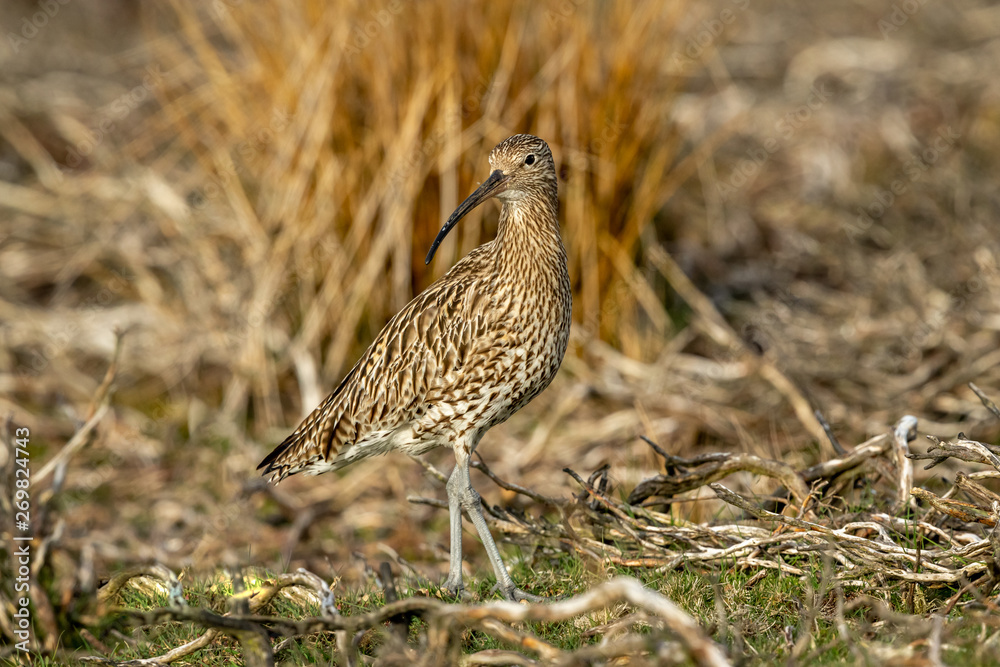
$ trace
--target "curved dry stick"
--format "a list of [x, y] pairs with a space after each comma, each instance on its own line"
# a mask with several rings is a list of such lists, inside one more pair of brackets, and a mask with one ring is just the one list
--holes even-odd
[[562, 654], [561, 650], [533, 634], [519, 631], [495, 619], [490, 618], [482, 621], [477, 625], [478, 629], [494, 637], [519, 648], [537, 653], [543, 658], [549, 661], [554, 660]]
[[965, 522], [975, 522], [991, 527], [996, 526], [997, 522], [985, 509], [972, 503], [940, 498], [934, 494], [918, 487], [914, 487], [911, 492], [913, 496], [925, 500], [937, 510]]
[[734, 454], [721, 461], [714, 461], [701, 465], [696, 469], [685, 473], [668, 476], [662, 475], [643, 481], [633, 490], [628, 499], [629, 504], [635, 505], [653, 495], [662, 496], [668, 498], [689, 490], [710, 484], [735, 472], [745, 471], [774, 478], [781, 482], [790, 492], [799, 506], [804, 506], [809, 496], [809, 489], [802, 477], [789, 465], [781, 461], [766, 459], [750, 454]]
[[884, 453], [891, 444], [891, 440], [888, 434], [881, 434], [862, 443], [843, 456], [813, 466], [802, 472], [801, 476], [807, 484], [819, 479], [830, 478], [859, 466], [868, 460], [879, 456]]
[[461, 667], [472, 667], [477, 666], [500, 665], [507, 667], [514, 665], [520, 667], [532, 667], [540, 663], [514, 651], [495, 649], [486, 649], [463, 657], [460, 663]]
[[179, 579], [173, 571], [161, 564], [156, 564], [134, 567], [114, 575], [108, 582], [97, 591], [97, 599], [100, 604], [109, 604], [131, 580], [138, 577], [149, 577], [158, 579], [165, 583], [172, 592], [180, 587]]
[[564, 621], [623, 601], [665, 621], [667, 626], [678, 638], [698, 665], [721, 667], [730, 665], [721, 648], [707, 636], [697, 622], [666, 597], [646, 588], [635, 579], [628, 577], [617, 577], [583, 594], [564, 600], [540, 604], [522, 604], [514, 602], [500, 601], [476, 607], [460, 605], [450, 605], [438, 611], [439, 615], [475, 621], [488, 618], [509, 622], [537, 621], [548, 622]]
[[969, 462], [989, 464], [1000, 472], [1000, 457], [993, 453], [988, 446], [980, 442], [967, 439], [960, 433], [958, 438], [953, 442], [943, 441], [932, 435], [925, 436], [933, 443], [925, 455], [911, 455], [910, 458], [918, 459], [929, 458], [934, 459], [933, 466], [949, 457]]

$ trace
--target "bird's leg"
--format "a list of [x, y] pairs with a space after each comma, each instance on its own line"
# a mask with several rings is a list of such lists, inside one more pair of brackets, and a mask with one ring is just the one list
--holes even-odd
[[[455, 448], [456, 464], [447, 484], [451, 513], [452, 547], [449, 576], [445, 586], [449, 588], [456, 580], [460, 590], [462, 584], [461, 571], [461, 513], [455, 511], [455, 497], [458, 496], [458, 503], [470, 518], [478, 533], [496, 574], [497, 584], [506, 599], [515, 601], [522, 600], [539, 602], [545, 599], [522, 591], [515, 585], [504, 565], [500, 553], [490, 532], [483, 514], [480, 495], [472, 488], [469, 470], [469, 451], [459, 445]], [[456, 543], [458, 556], [456, 561]]]
[[443, 585], [448, 592], [457, 596], [463, 590], [462, 557], [462, 517], [461, 512], [462, 480], [460, 472], [460, 466], [456, 465], [446, 485], [449, 508], [450, 530], [450, 547], [449, 574]]

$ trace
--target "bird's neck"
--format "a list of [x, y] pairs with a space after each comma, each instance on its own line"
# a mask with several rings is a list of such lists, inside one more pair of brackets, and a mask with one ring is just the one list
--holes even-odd
[[509, 268], [534, 272], [550, 267], [557, 270], [561, 266], [565, 271], [566, 253], [559, 231], [557, 199], [547, 198], [527, 198], [512, 202], [504, 202], [501, 211], [495, 246], [501, 264]]

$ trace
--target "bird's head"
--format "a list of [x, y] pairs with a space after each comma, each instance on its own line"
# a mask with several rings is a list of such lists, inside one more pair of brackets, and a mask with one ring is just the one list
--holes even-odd
[[553, 156], [547, 144], [539, 138], [528, 134], [518, 134], [505, 139], [492, 150], [489, 158], [491, 173], [487, 180], [455, 210], [438, 234], [427, 255], [425, 263], [429, 264], [439, 245], [459, 220], [484, 201], [495, 197], [506, 203], [517, 202], [530, 197], [548, 196], [550, 188], [555, 193], [556, 175]]

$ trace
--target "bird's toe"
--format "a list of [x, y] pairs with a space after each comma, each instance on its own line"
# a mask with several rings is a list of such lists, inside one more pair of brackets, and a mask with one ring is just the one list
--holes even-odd
[[451, 596], [457, 598], [462, 598], [464, 591], [464, 586], [463, 582], [460, 578], [457, 580], [453, 580], [450, 576], [442, 583], [441, 588]]
[[502, 591], [505, 598], [509, 600], [518, 602], [523, 601], [534, 603], [550, 602], [549, 598], [544, 597], [532, 594], [522, 590], [515, 586], [513, 587]]

